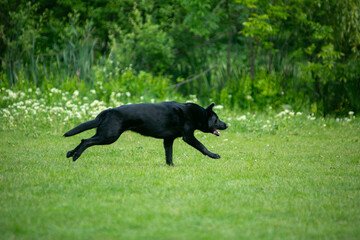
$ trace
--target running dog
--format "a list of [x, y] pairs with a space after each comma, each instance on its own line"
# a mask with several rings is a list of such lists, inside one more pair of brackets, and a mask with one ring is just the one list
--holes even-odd
[[215, 159], [220, 158], [220, 155], [211, 152], [200, 142], [194, 137], [194, 131], [199, 130], [206, 133], [211, 133], [217, 136], [221, 136], [219, 130], [224, 130], [229, 126], [220, 120], [217, 115], [213, 110], [214, 102], [205, 109], [195, 103], [162, 102], [164, 103], [151, 104], [147, 103], [124, 105], [119, 107], [108, 109], [103, 111], [94, 119], [81, 124], [64, 134], [64, 137], [69, 137], [93, 128], [97, 128], [96, 134], [92, 137], [87, 139], [82, 139], [80, 144], [74, 149], [67, 153], [67, 158], [71, 157], [75, 162], [87, 148], [96, 145], [104, 145], [114, 143], [120, 136], [124, 132], [128, 130], [136, 132], [142, 135], [162, 139], [164, 145], [167, 164], [173, 166], [172, 156], [173, 154], [173, 143], [176, 138], [182, 137], [184, 141], [205, 155]]

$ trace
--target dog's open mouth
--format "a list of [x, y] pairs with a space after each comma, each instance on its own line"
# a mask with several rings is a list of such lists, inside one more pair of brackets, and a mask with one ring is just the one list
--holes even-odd
[[220, 132], [218, 130], [214, 130], [213, 133], [214, 135], [219, 136], [220, 136]]

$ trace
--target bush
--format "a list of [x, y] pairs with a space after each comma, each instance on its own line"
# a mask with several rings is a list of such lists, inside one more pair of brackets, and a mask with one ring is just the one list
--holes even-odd
[[150, 16], [146, 16], [146, 20], [142, 19], [139, 11], [135, 8], [133, 12], [133, 17], [131, 20], [133, 27], [133, 32], [125, 33], [121, 30], [116, 30], [119, 36], [117, 40], [114, 34], [111, 38], [111, 49], [108, 61], [106, 66], [116, 71], [117, 72], [130, 67], [138, 71], [152, 72], [154, 74], [161, 74], [169, 72], [169, 70], [174, 58], [172, 51], [173, 45], [172, 39], [167, 34], [167, 33], [160, 29], [160, 26], [152, 23]]

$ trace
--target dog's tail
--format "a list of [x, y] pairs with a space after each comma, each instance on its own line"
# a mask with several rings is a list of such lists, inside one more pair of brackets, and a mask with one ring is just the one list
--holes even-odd
[[105, 114], [101, 113], [93, 120], [88, 121], [81, 124], [70, 130], [63, 135], [65, 137], [69, 137], [80, 133], [90, 129], [95, 128], [99, 126], [104, 116], [103, 115]]

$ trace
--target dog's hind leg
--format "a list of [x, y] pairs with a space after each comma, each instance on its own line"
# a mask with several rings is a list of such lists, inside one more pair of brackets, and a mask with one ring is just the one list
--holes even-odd
[[83, 151], [87, 149], [89, 147], [95, 145], [102, 145], [100, 144], [96, 144], [98, 141], [99, 143], [102, 142], [97, 140], [99, 140], [96, 136], [96, 135], [91, 138], [87, 139], [82, 139], [80, 144], [75, 148], [72, 150], [68, 151], [67, 155], [65, 156], [68, 158], [73, 157], [73, 161], [75, 161], [79, 158]]
[[[75, 148], [72, 150], [68, 151], [67, 155], [65, 156], [68, 158], [73, 157], [79, 150], [80, 149], [84, 147], [85, 144], [86, 146], [86, 141], [88, 141], [96, 137], [94, 135], [94, 137], [87, 139], [82, 139], [80, 144]], [[76, 161], [77, 158], [81, 156], [79, 156], [74, 160], [72, 161]], [[81, 151], [83, 152], [87, 147], [83, 150]]]
[[74, 149], [68, 152], [67, 155], [68, 158], [71, 157], [73, 158], [73, 161], [76, 161], [86, 149], [92, 146], [97, 145], [105, 145], [110, 144], [114, 142], [119, 138], [123, 131], [120, 123], [115, 121], [115, 119], [107, 119], [97, 128], [97, 132], [96, 133], [93, 137], [86, 139], [82, 139], [80, 144]]
[[79, 148], [81, 144], [79, 144], [75, 149], [68, 151], [67, 155], [65, 156], [68, 158], [72, 157], [74, 154]]
[[97, 133], [97, 134], [90, 138], [86, 139], [82, 139], [81, 143], [73, 150], [68, 152], [68, 156], [66, 157], [72, 157], [74, 162], [75, 161], [76, 161], [86, 149], [92, 146], [97, 145], [106, 145], [114, 143], [120, 136], [121, 134], [122, 133], [118, 134], [109, 136], [105, 136]]
[[81, 143], [72, 151], [74, 151], [72, 155], [73, 161], [76, 161], [86, 149], [92, 146], [97, 145], [103, 145], [110, 144], [114, 142], [118, 139], [118, 135], [117, 137], [108, 138], [104, 138], [96, 135], [88, 139], [83, 139]]
[[175, 139], [171, 138], [166, 138], [163, 143], [164, 143], [165, 152], [166, 158], [166, 164], [168, 164], [170, 166], [174, 166], [173, 161], [172, 163], [173, 151], [173, 143]]
[[[65, 156], [68, 158], [73, 157], [76, 152], [81, 148], [79, 147], [82, 147], [85, 140], [86, 139], [82, 139], [80, 144], [75, 148], [72, 150], [68, 151], [67, 155]], [[78, 157], [74, 160], [74, 158], [73, 161], [77, 161], [76, 160]]]

